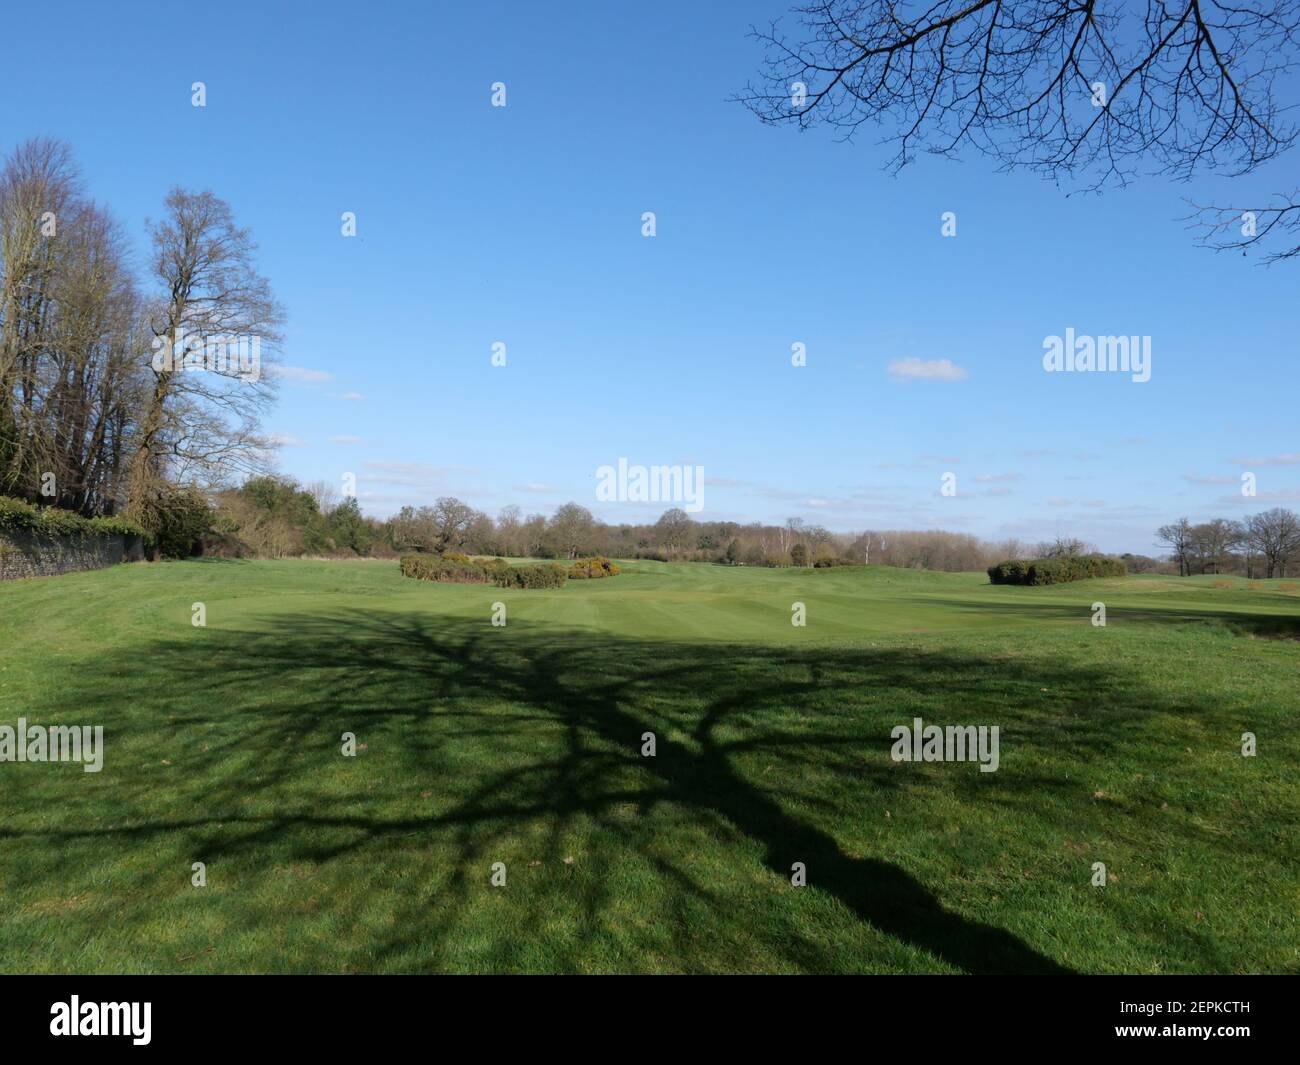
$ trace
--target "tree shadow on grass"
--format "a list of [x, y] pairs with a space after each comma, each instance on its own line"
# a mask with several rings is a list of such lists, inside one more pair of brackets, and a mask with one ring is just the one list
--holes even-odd
[[[278, 615], [256, 630], [156, 641], [139, 651], [157, 685], [123, 675], [118, 662], [84, 668], [69, 680], [69, 695], [123, 732], [155, 727], [174, 738], [206, 727], [203, 751], [187, 748], [170, 807], [193, 812], [161, 818], [145, 810], [129, 824], [26, 833], [0, 827], [0, 837], [117, 834], [137, 843], [166, 832], [185, 833], [194, 854], [261, 861], [265, 849], [291, 839], [294, 859], [320, 863], [375, 845], [405, 847], [437, 833], [454, 835], [458, 858], [433, 916], [425, 898], [407, 905], [426, 938], [445, 936], [473, 892], [481, 891], [494, 844], [525, 823], [548, 832], [547, 854], [562, 855], [567, 827], [583, 817], [652, 866], [674, 894], [683, 922], [722, 903], [696, 872], [645, 833], [644, 819], [658, 809], [684, 810], [690, 823], [727, 829], [758, 852], [774, 883], [789, 883], [793, 862], [805, 863], [810, 886], [834, 897], [859, 920], [965, 973], [1065, 973], [1071, 970], [1008, 931], [946, 909], [935, 893], [897, 864], [847, 850], [840, 837], [846, 817], [859, 816], [864, 794], [888, 795], [915, 782], [911, 767], [889, 761], [890, 729], [917, 716], [946, 723], [1002, 723], [1003, 743], [1050, 742], [1062, 758], [1090, 760], [1133, 742], [1159, 698], [1130, 679], [1055, 663], [1023, 663], [950, 653], [653, 642], [511, 622], [505, 630], [477, 620], [396, 611], [352, 610], [318, 615]], [[454, 775], [457, 798], [436, 812], [376, 816], [358, 791], [355, 804], [327, 799], [304, 803], [327, 766], [338, 765], [338, 737], [351, 730], [385, 753], [387, 786]], [[1069, 699], [1110, 695], [1096, 713], [1037, 736], [1045, 686]], [[446, 956], [409, 960], [409, 930], [397, 919], [388, 940], [367, 954], [401, 968], [447, 966]], [[834, 960], [823, 943], [792, 939], [767, 946], [797, 966], [828, 969]], [[588, 878], [584, 905], [592, 923], [614, 904], [614, 876]], [[1033, 776], [996, 787], [1046, 788], [1065, 785]], [[971, 774], [969, 788], [994, 787], [968, 765], [944, 769]], [[657, 756], [640, 754], [646, 731], [657, 734]], [[275, 813], [249, 813], [248, 800], [260, 797]], [[582, 967], [577, 952], [565, 964]]]
[[[1218, 610], [1191, 603], [1160, 603], [1142, 604], [1139, 599], [1123, 604], [1107, 603], [1107, 619], [1109, 623], [1136, 622], [1157, 622], [1169, 624], [1211, 624], [1222, 625], [1235, 633], [1281, 639], [1300, 639], [1300, 603], [1280, 598], [1264, 603], [1252, 603], [1251, 609]], [[914, 597], [911, 601], [957, 613], [983, 613], [1000, 615], [1010, 619], [1018, 615], [1039, 619], [1090, 621], [1092, 612], [1091, 603], [1059, 601], [1034, 602], [1026, 599], [1002, 599], [986, 601], [967, 599], [948, 599], [931, 597]]]

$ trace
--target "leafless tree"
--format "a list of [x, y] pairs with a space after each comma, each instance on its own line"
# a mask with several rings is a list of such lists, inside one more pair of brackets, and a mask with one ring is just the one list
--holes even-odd
[[[1100, 0], [943, 0], [919, 5], [880, 0], [821, 0], [796, 9], [801, 29], [792, 39], [777, 24], [753, 34], [767, 50], [761, 77], [736, 97], [764, 122], [806, 128], [822, 122], [849, 139], [865, 125], [878, 127], [893, 146], [892, 167], [903, 167], [921, 151], [951, 156], [969, 147], [1010, 168], [1025, 167], [1055, 178], [1086, 175], [1089, 188], [1129, 181], [1143, 165], [1181, 179], [1212, 168], [1243, 175], [1292, 147], [1297, 133], [1278, 94], [1300, 58], [1300, 4], [1295, 0], [1245, 0], [1238, 4], [1200, 0], [1151, 0], [1144, 7]], [[1296, 225], [1294, 196], [1275, 211], [1260, 237]], [[1211, 208], [1228, 219], [1241, 217], [1236, 208]]]
[[1190, 559], [1193, 548], [1192, 526], [1187, 518], [1183, 517], [1176, 522], [1161, 526], [1156, 533], [1158, 542], [1169, 548], [1174, 561], [1178, 563], [1180, 576], [1190, 575]]
[[521, 555], [527, 552], [522, 542], [522, 520], [520, 506], [513, 504], [500, 508], [495, 526], [495, 536], [498, 552], [507, 555]]
[[666, 510], [656, 523], [655, 534], [657, 543], [671, 554], [679, 553], [690, 538], [693, 528], [693, 524], [689, 515], [679, 507]]
[[1285, 577], [1289, 562], [1300, 553], [1300, 516], [1286, 508], [1274, 508], [1251, 517], [1245, 525], [1246, 542], [1263, 556], [1266, 568], [1266, 577]]
[[[257, 471], [267, 465], [269, 443], [260, 433], [260, 419], [273, 394], [269, 365], [277, 345], [283, 316], [267, 281], [257, 272], [254, 261], [256, 247], [247, 230], [237, 227], [230, 206], [210, 192], [193, 193], [175, 188], [167, 197], [165, 218], [151, 226], [153, 278], [162, 292], [148, 310], [154, 343], [149, 394], [145, 400], [130, 477], [130, 507], [134, 516], [148, 526], [160, 487], [170, 480], [197, 480], [220, 484], [233, 473]], [[260, 372], [251, 376], [236, 362], [205, 360], [213, 345], [239, 339], [260, 344]], [[203, 368], [187, 368], [192, 360]]]
[[576, 558], [582, 549], [589, 541], [595, 526], [595, 521], [590, 511], [576, 503], [570, 502], [558, 507], [547, 526], [547, 536], [553, 543], [558, 552], [569, 558]]
[[1226, 564], [1232, 549], [1240, 543], [1245, 530], [1238, 522], [1222, 519], [1214, 519], [1194, 526], [1190, 529], [1190, 548], [1196, 559], [1201, 573], [1210, 572], [1218, 574]]
[[0, 171], [0, 491], [91, 514], [115, 510], [142, 386], [139, 302], [128, 267], [125, 236], [106, 211], [83, 198], [67, 146], [39, 138], [18, 146]]
[[441, 555], [447, 551], [459, 548], [465, 543], [468, 531], [477, 514], [474, 509], [455, 497], [440, 497], [434, 505], [417, 508], [405, 507], [390, 521], [394, 544], [400, 549], [409, 549]]
[[337, 506], [340, 496], [338, 489], [331, 483], [322, 480], [318, 480], [304, 486], [305, 490], [312, 495], [321, 514], [328, 515]]
[[1082, 555], [1096, 553], [1096, 547], [1077, 537], [1065, 535], [1057, 535], [1053, 541], [1045, 541], [1038, 544], [1034, 552], [1038, 557], [1047, 558]]

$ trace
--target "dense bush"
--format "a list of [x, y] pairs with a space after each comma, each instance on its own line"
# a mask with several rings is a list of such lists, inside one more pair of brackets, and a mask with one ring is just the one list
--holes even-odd
[[413, 555], [404, 557], [399, 561], [403, 576], [443, 583], [487, 584], [491, 578], [488, 571], [483, 565], [471, 562], [463, 563], [451, 561], [433, 556]]
[[476, 560], [477, 564], [481, 565], [488, 574], [490, 578], [495, 579], [496, 575], [509, 569], [511, 565], [503, 558], [495, 557], [490, 559], [480, 560]]
[[1029, 563], [1023, 560], [1013, 560], [999, 562], [988, 567], [987, 571], [991, 584], [1028, 584], [1027, 579]]
[[186, 558], [198, 553], [203, 538], [209, 533], [213, 516], [212, 510], [205, 495], [196, 488], [184, 487], [170, 490], [157, 497], [153, 511], [155, 540], [158, 553], [166, 558]]
[[568, 576], [572, 579], [592, 579], [619, 576], [620, 570], [617, 564], [602, 556], [597, 557], [575, 560], [570, 566]]
[[401, 557], [400, 566], [402, 574], [407, 577], [446, 583], [478, 584], [493, 583], [501, 587], [536, 588], [562, 588], [569, 576], [567, 568], [556, 563], [512, 567], [503, 559], [456, 561], [430, 555], [409, 555]]
[[564, 566], [554, 563], [550, 563], [543, 565], [529, 565], [514, 567], [507, 567], [494, 573], [491, 578], [498, 586], [507, 588], [514, 587], [532, 589], [557, 588], [563, 587], [568, 578], [568, 571]]
[[444, 561], [463, 564], [467, 564], [471, 562], [470, 556], [462, 552], [456, 551], [446, 551], [440, 556]]
[[809, 558], [809, 554], [807, 546], [801, 543], [797, 543], [790, 549], [791, 564], [797, 567], [803, 567], [807, 566]]
[[989, 567], [988, 572], [991, 584], [1015, 584], [1039, 586], [1065, 583], [1084, 579], [1126, 576], [1127, 570], [1123, 562], [1103, 555], [1070, 555], [1032, 560], [1007, 560]]
[[846, 566], [864, 565], [856, 560], [834, 557], [822, 557], [813, 562], [813, 568], [830, 568]]

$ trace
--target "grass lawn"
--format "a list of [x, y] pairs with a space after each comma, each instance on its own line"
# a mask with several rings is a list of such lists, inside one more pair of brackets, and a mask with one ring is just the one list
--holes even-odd
[[[1300, 584], [1216, 578], [1135, 577], [1041, 589], [991, 587], [984, 576], [864, 568], [795, 571], [629, 562], [620, 577], [537, 592], [403, 580], [395, 563], [195, 561], [0, 584], [0, 724], [103, 724], [106, 762], [98, 775], [71, 764], [0, 764], [0, 970], [11, 972], [517, 971], [638, 972], [1300, 972]], [[1001, 767], [891, 762], [890, 728], [919, 716], [928, 723], [1000, 725]], [[190, 886], [192, 862], [207, 863], [207, 887]], [[790, 886], [792, 863], [806, 863], [808, 887]], [[792, 602], [807, 605], [807, 627], [791, 627]], [[492, 602], [507, 604], [508, 625], [490, 625]], [[357, 734], [357, 757], [341, 756], [342, 733]], [[657, 757], [639, 753], [645, 731], [657, 733]], [[1258, 736], [1258, 756], [1241, 756], [1244, 731]], [[206, 628], [190, 625], [192, 603], [206, 604]], [[1091, 625], [1093, 602], [1106, 603], [1108, 626]], [[1091, 886], [1096, 861], [1110, 872], [1108, 887]], [[506, 863], [506, 886], [490, 884], [495, 862]]]

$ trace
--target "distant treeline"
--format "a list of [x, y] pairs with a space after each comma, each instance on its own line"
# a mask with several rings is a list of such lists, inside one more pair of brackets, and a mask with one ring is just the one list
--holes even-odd
[[[655, 523], [604, 523], [574, 501], [560, 506], [550, 515], [525, 515], [517, 505], [505, 506], [493, 517], [454, 497], [443, 497], [430, 506], [404, 508], [390, 519], [379, 520], [363, 515], [355, 498], [341, 498], [324, 484], [303, 486], [284, 476], [264, 476], [214, 494], [183, 524], [190, 546], [170, 554], [200, 553], [247, 557], [339, 556], [392, 558], [411, 553], [441, 556], [449, 552], [509, 558], [576, 559], [586, 557], [633, 558], [755, 566], [824, 566], [867, 563], [930, 570], [977, 571], [1010, 556], [1039, 557], [1056, 551], [1060, 543], [1029, 546], [1014, 540], [994, 544], [967, 534], [942, 531], [869, 530], [859, 533], [833, 532], [793, 517], [781, 525], [696, 520], [679, 508], [668, 509]], [[1155, 559], [1134, 560], [1139, 569], [1162, 565]]]
[[1300, 516], [1287, 508], [1274, 508], [1240, 520], [1220, 519], [1194, 524], [1184, 517], [1157, 530], [1157, 540], [1169, 548], [1171, 560], [1180, 574], [1237, 574], [1252, 578], [1286, 577], [1300, 565]]
[[[604, 523], [576, 502], [565, 503], [549, 515], [525, 515], [517, 505], [504, 506], [495, 518], [453, 497], [443, 497], [430, 506], [406, 507], [385, 521], [363, 515], [355, 498], [341, 498], [324, 484], [302, 485], [283, 475], [254, 476], [239, 487], [209, 492], [177, 488], [151, 539], [164, 556], [210, 555], [257, 558], [316, 556], [393, 558], [412, 553], [441, 556], [449, 552], [508, 558], [576, 559], [590, 557], [631, 558], [769, 567], [865, 564], [957, 572], [981, 571], [1008, 561], [1101, 555], [1093, 545], [1069, 535], [1033, 544], [1014, 539], [993, 543], [967, 534], [944, 531], [869, 530], [858, 533], [833, 532], [793, 517], [781, 525], [696, 520], [679, 508], [668, 509], [655, 523]], [[1276, 507], [1239, 522], [1221, 519], [1196, 525], [1185, 519], [1158, 529], [1156, 539], [1172, 548], [1167, 559], [1128, 553], [1110, 556], [1129, 573], [1238, 574], [1249, 577], [1285, 577], [1300, 565], [1300, 516]]]
[[284, 476], [265, 476], [213, 494], [206, 517], [200, 513], [190, 531], [206, 523], [207, 528], [193, 538], [188, 552], [248, 557], [340, 556], [393, 558], [412, 552], [439, 556], [451, 552], [511, 558], [576, 559], [586, 557], [634, 558], [756, 566], [825, 566], [852, 563], [954, 571], [978, 570], [1024, 546], [1015, 542], [992, 544], [966, 534], [939, 531], [877, 531], [843, 534], [793, 518], [782, 524], [697, 521], [680, 508], [668, 509], [656, 522], [610, 524], [597, 520], [587, 508], [570, 501], [549, 515], [525, 515], [517, 505], [504, 506], [494, 518], [455, 498], [445, 497], [426, 507], [406, 507], [387, 521], [363, 516], [355, 498], [340, 498], [323, 484], [304, 486]]

